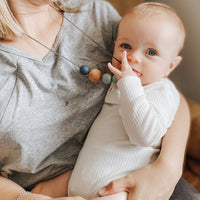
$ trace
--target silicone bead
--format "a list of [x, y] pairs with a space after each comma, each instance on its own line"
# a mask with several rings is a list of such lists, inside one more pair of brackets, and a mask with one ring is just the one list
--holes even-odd
[[117, 82], [118, 81], [116, 76], [115, 75], [112, 77], [112, 81], [115, 85]]
[[89, 66], [85, 65], [83, 65], [79, 68], [81, 69], [79, 70], [81, 75], [85, 75], [89, 74], [90, 70]]
[[106, 73], [104, 74], [103, 74], [101, 79], [104, 84], [110, 84], [112, 80], [112, 78], [110, 74]]
[[100, 70], [96, 69], [91, 69], [93, 70], [90, 70], [88, 77], [90, 81], [95, 83], [100, 81], [102, 76], [102, 74]]

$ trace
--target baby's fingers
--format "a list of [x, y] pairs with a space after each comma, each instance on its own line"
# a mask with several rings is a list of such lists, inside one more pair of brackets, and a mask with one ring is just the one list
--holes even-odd
[[121, 78], [121, 71], [115, 67], [110, 63], [108, 63], [108, 67], [111, 72], [116, 76], [118, 80]]
[[125, 69], [130, 68], [130, 66], [127, 59], [127, 51], [123, 51], [122, 56], [122, 58], [121, 71], [127, 70]]

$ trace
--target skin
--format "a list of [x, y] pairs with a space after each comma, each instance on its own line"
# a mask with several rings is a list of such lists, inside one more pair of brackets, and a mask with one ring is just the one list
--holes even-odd
[[177, 30], [168, 18], [167, 16], [163, 15], [152, 15], [149, 17], [131, 13], [125, 16], [122, 20], [119, 27], [117, 39], [115, 43], [114, 53], [114, 57], [122, 61], [122, 66], [113, 58], [113, 66], [110, 64], [108, 64], [109, 69], [117, 76], [118, 80], [126, 76], [139, 76], [140, 79], [143, 86], [156, 82], [157, 82], [166, 77], [176, 68], [182, 59], [181, 56], [177, 55], [178, 43], [176, 41]]
[[[184, 156], [184, 151], [189, 131], [189, 114], [187, 105], [183, 97], [181, 95], [181, 102], [173, 124], [163, 140], [161, 152], [159, 158], [154, 163], [132, 173], [125, 177], [112, 182], [108, 187], [104, 188], [105, 193], [101, 193], [102, 196], [120, 192], [125, 190], [129, 192], [128, 199], [135, 200], [144, 200], [169, 199], [174, 187], [181, 175]], [[22, 26], [26, 33], [30, 35], [49, 47], [53, 46], [63, 20], [62, 16], [52, 10], [48, 5], [51, 0], [9, 0], [9, 4], [11, 5], [14, 15]], [[32, 191], [33, 193], [24, 195], [20, 200], [80, 200], [84, 199], [80, 197], [62, 197], [67, 195], [67, 186], [70, 176], [70, 172], [67, 172], [55, 178], [45, 182], [39, 183]], [[49, 52], [47, 50], [25, 36], [22, 36], [13, 41], [1, 41], [1, 42], [33, 55], [41, 59]], [[4, 200], [16, 199], [24, 189], [10, 180], [0, 176], [0, 197]], [[45, 37], [48, 29], [48, 37]]]
[[[40, 41], [44, 44], [50, 48], [53, 47], [57, 34], [59, 33], [63, 18], [64, 17], [49, 6], [50, 0], [36, 0], [38, 1], [32, 0], [8, 0], [9, 3], [15, 17], [23, 28], [25, 33]], [[28, 36], [22, 35], [24, 36], [19, 37], [12, 41], [1, 41], [1, 43], [4, 43], [14, 47], [20, 50], [42, 59], [45, 57], [48, 52], [48, 50], [42, 47], [34, 41], [27, 37]], [[47, 35], [47, 29], [48, 31], [48, 38]]]

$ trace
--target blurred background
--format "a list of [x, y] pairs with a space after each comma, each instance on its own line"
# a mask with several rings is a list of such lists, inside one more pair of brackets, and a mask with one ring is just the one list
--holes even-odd
[[[185, 26], [187, 34], [184, 48], [182, 52], [181, 51], [181, 56], [183, 56], [183, 60], [177, 69], [172, 73], [170, 77], [176, 85], [179, 90], [187, 97], [200, 103], [200, 88], [199, 90], [200, 84], [200, 11], [199, 13], [200, 5], [200, 0], [152, 0], [170, 5], [171, 7], [175, 9], [181, 18]], [[126, 12], [133, 6], [138, 4], [144, 2], [144, 0], [107, 0], [117, 9], [120, 15], [122, 15]]]

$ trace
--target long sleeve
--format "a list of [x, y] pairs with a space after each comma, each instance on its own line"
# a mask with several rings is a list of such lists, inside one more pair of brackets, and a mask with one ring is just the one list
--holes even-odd
[[120, 80], [117, 85], [120, 92], [120, 104], [119, 111], [126, 131], [128, 136], [131, 143], [142, 146], [156, 146], [160, 144], [160, 141], [163, 136], [172, 122], [178, 107], [179, 103], [179, 95], [174, 85], [167, 78], [157, 83], [154, 83], [144, 87], [142, 87], [139, 77], [129, 76]]

